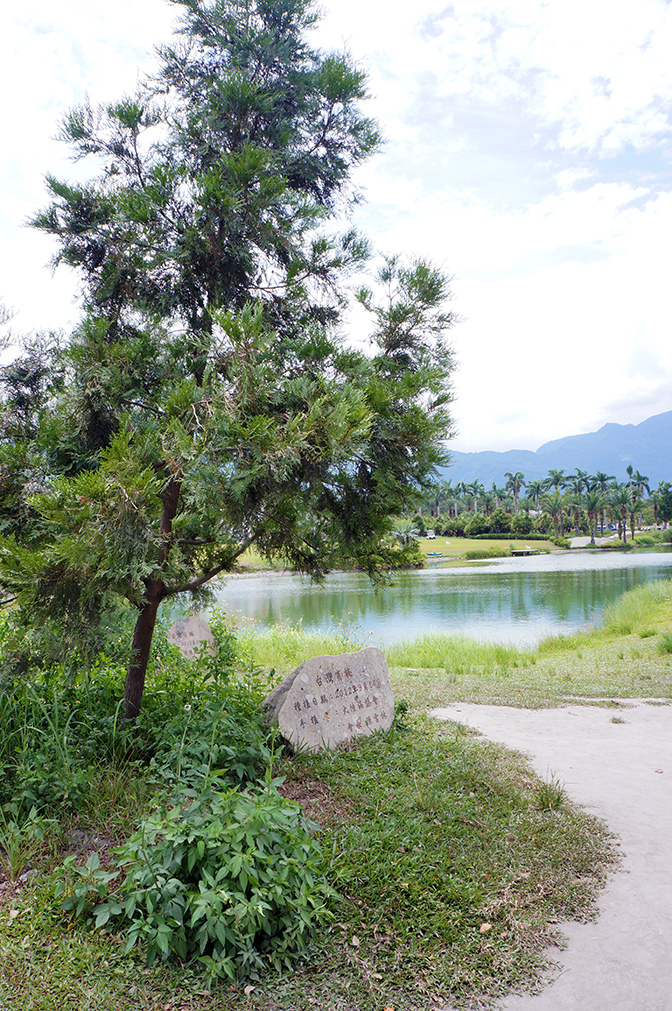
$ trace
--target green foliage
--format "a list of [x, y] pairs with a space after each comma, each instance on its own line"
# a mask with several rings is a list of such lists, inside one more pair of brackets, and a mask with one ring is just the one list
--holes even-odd
[[[12, 473], [9, 518], [0, 517], [2, 581], [31, 627], [51, 631], [54, 655], [92, 657], [102, 648], [107, 616], [122, 607], [136, 617], [124, 694], [124, 715], [139, 714], [154, 627], [162, 602], [185, 592], [198, 596], [211, 578], [233, 568], [252, 543], [262, 556], [319, 578], [330, 568], [353, 565], [378, 578], [394, 566], [420, 564], [417, 552], [397, 550], [388, 537], [394, 519], [415, 504], [445, 458], [453, 358], [447, 335], [454, 322], [447, 278], [425, 261], [384, 257], [371, 287], [357, 294], [370, 319], [372, 354], [347, 347], [342, 328], [349, 274], [369, 259], [368, 244], [352, 231], [335, 236], [333, 223], [352, 198], [350, 172], [379, 145], [377, 129], [359, 110], [366, 93], [365, 78], [346, 56], [325, 55], [310, 49], [305, 34], [316, 18], [306, 0], [252, 2], [176, 0], [183, 9], [180, 44], [159, 49], [159, 70], [141, 93], [97, 110], [85, 105], [66, 116], [61, 135], [79, 158], [95, 155], [99, 177], [74, 185], [49, 177], [52, 204], [32, 222], [58, 241], [57, 261], [75, 268], [83, 284], [85, 315], [72, 337], [46, 361], [46, 375], [24, 369], [1, 404], [6, 414], [21, 394], [29, 403]], [[27, 540], [20, 519], [27, 508], [40, 538]], [[35, 437], [29, 462], [24, 460], [29, 428]]]
[[464, 513], [462, 516], [456, 519], [452, 519], [444, 521], [443, 526], [443, 535], [447, 537], [465, 537], [465, 525], [466, 519]]
[[663, 634], [658, 644], [658, 652], [662, 654], [672, 654], [672, 633], [668, 632]]
[[412, 525], [418, 532], [419, 536], [423, 537], [426, 536], [427, 526], [425, 522], [425, 518], [420, 514], [415, 514], [412, 519]]
[[157, 635], [143, 713], [134, 728], [122, 718], [119, 698], [125, 672], [121, 665], [102, 654], [88, 671], [83, 665], [74, 673], [58, 664], [1, 679], [0, 710], [3, 732], [0, 738], [0, 762], [5, 770], [0, 786], [0, 803], [13, 803], [22, 818], [32, 809], [60, 816], [88, 809], [92, 790], [103, 766], [134, 770], [137, 781], [148, 771], [159, 789], [200, 785], [205, 777], [215, 777], [220, 785], [239, 784], [254, 780], [269, 758], [268, 733], [260, 716], [259, 702], [269, 688], [263, 680], [240, 683], [230, 669], [237, 646], [231, 630], [220, 616], [213, 618], [212, 628], [220, 649], [216, 657], [204, 652], [197, 661], [188, 661], [163, 638]]
[[16, 804], [6, 803], [0, 807], [0, 865], [9, 881], [14, 882], [36, 856], [47, 842], [54, 839], [56, 827], [56, 821], [40, 817], [33, 806], [23, 818]]
[[420, 535], [420, 529], [410, 520], [399, 520], [393, 528], [390, 535], [401, 547], [410, 547], [416, 544]]
[[492, 558], [508, 557], [511, 553], [511, 548], [496, 547], [494, 546], [486, 549], [473, 549], [466, 552], [465, 557], [470, 560], [485, 560]]
[[391, 667], [442, 669], [451, 674], [505, 675], [515, 668], [528, 666], [531, 656], [529, 651], [498, 643], [476, 641], [465, 636], [434, 633], [426, 633], [412, 639], [393, 644], [386, 649], [386, 658]]
[[[544, 541], [548, 540], [547, 535], [535, 533], [532, 533], [524, 535], [526, 541]], [[481, 540], [494, 539], [503, 540], [503, 534], [493, 533], [479, 534], [476, 539]]]
[[276, 625], [260, 630], [245, 630], [240, 632], [239, 637], [241, 653], [251, 665], [286, 673], [312, 657], [323, 655], [337, 655], [341, 653], [357, 651], [370, 643], [365, 642], [361, 629], [348, 625], [340, 625], [325, 633], [313, 632], [307, 633], [301, 624], [291, 625]]
[[464, 536], [471, 537], [490, 532], [490, 520], [484, 514], [476, 513], [464, 524]]
[[630, 634], [639, 629], [650, 629], [650, 616], [652, 608], [658, 603], [665, 600], [670, 592], [670, 583], [667, 579], [651, 583], [647, 583], [627, 592], [605, 610], [603, 625], [606, 630], [613, 634], [625, 635]]
[[566, 790], [563, 783], [553, 774], [547, 780], [538, 782], [534, 792], [537, 804], [541, 811], [547, 811], [551, 812], [558, 811], [566, 804], [568, 800]]
[[69, 862], [57, 893], [66, 896], [63, 908], [92, 919], [96, 928], [104, 927], [125, 933], [127, 953], [137, 944], [146, 951], [148, 965], [156, 958], [198, 959], [208, 976], [235, 979], [270, 963], [278, 968], [290, 965], [294, 956], [305, 950], [315, 928], [327, 921], [333, 892], [326, 879], [320, 849], [298, 805], [281, 797], [270, 776], [265, 788], [202, 794], [188, 801], [188, 795], [179, 795], [175, 806], [149, 817], [134, 836], [117, 850], [118, 863], [125, 876], [117, 890], [110, 887], [117, 872], [100, 872], [94, 855], [83, 869]]
[[516, 527], [516, 523], [521, 517], [512, 518], [511, 514], [500, 508], [495, 510], [489, 518], [489, 531], [493, 533], [504, 534], [515, 532]]
[[534, 526], [532, 518], [524, 512], [519, 512], [513, 519], [511, 525], [511, 533], [529, 537], [532, 533]]

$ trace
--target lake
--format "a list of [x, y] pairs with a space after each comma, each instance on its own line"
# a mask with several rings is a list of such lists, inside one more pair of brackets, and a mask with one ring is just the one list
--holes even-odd
[[427, 632], [463, 633], [471, 637], [530, 646], [548, 635], [575, 631], [598, 623], [606, 606], [628, 590], [647, 581], [672, 577], [672, 550], [660, 549], [624, 552], [573, 552], [467, 563], [450, 569], [436, 566], [423, 570], [396, 573], [393, 585], [375, 591], [362, 573], [333, 573], [320, 585], [298, 575], [261, 573], [230, 577], [216, 589], [219, 606], [241, 618], [253, 619], [260, 626], [301, 623], [306, 631], [354, 627], [359, 637], [375, 645], [389, 644]]

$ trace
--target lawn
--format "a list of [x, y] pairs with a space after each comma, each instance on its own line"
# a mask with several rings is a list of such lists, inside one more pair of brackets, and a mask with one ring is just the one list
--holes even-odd
[[[563, 944], [558, 920], [594, 916], [596, 896], [617, 858], [608, 829], [535, 777], [523, 759], [470, 733], [458, 723], [439, 724], [425, 715], [432, 706], [460, 700], [539, 706], [597, 699], [609, 706], [617, 696], [672, 700], [672, 582], [662, 581], [630, 592], [608, 611], [603, 628], [525, 650], [430, 635], [387, 652], [399, 715], [391, 730], [332, 753], [292, 756], [278, 750], [257, 720], [256, 700], [268, 689], [268, 668], [285, 671], [318, 650], [341, 651], [356, 643], [315, 641], [300, 630], [244, 638], [239, 644], [237, 677], [213, 683], [213, 666], [194, 670], [163, 646], [155, 658], [144, 721], [138, 733], [125, 736], [105, 714], [112, 708], [119, 672], [110, 661], [75, 685], [56, 677], [4, 690], [3, 788], [5, 880], [0, 885], [0, 1008], [71, 1011], [102, 1007], [284, 1011], [329, 1007], [333, 1011], [421, 1011], [445, 1005], [483, 1007], [509, 989], [538, 986], [545, 974], [547, 944]], [[56, 893], [67, 875], [61, 868], [69, 853], [79, 865], [96, 852], [103, 867], [115, 869], [114, 847], [127, 841], [139, 825], [170, 809], [170, 796], [178, 796], [182, 812], [205, 791], [238, 791], [246, 785], [273, 793], [288, 812], [302, 810], [312, 822], [313, 879], [332, 888], [329, 909], [312, 918], [313, 942], [286, 967], [258, 969], [207, 983], [205, 965], [172, 957], [146, 966], [142, 944], [125, 954], [125, 924], [107, 930], [65, 911]], [[39, 809], [41, 840], [17, 813], [26, 797]]]

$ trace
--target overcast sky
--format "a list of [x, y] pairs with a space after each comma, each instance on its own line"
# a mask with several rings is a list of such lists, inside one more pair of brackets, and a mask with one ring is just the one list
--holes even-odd
[[[334, 0], [314, 38], [322, 48], [347, 48], [370, 75], [370, 114], [377, 118], [388, 143], [358, 175], [368, 201], [357, 213], [357, 224], [381, 250], [429, 256], [453, 277], [453, 308], [464, 318], [453, 334], [459, 369], [455, 377], [456, 450], [536, 448], [549, 439], [595, 430], [606, 422], [635, 423], [672, 408], [671, 258], [672, 210], [672, 9], [666, 0], [633, 0], [617, 7], [612, 0], [414, 0]], [[26, 218], [47, 202], [42, 178], [48, 171], [69, 179], [82, 171], [53, 138], [62, 113], [88, 94], [95, 104], [131, 90], [139, 74], [152, 68], [152, 45], [168, 39], [177, 9], [162, 0], [119, 0], [106, 6], [83, 0], [24, 0], [5, 15], [0, 50], [0, 81], [3, 152], [0, 168], [0, 296], [16, 312], [13, 329], [66, 328], [78, 317], [75, 280], [62, 270], [53, 277], [45, 266], [52, 252], [49, 239], [22, 226]]]

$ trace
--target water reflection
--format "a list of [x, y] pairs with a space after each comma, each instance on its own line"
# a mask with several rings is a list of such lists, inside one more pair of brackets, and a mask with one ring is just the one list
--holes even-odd
[[364, 574], [339, 573], [331, 575], [319, 586], [302, 577], [289, 575], [253, 575], [230, 578], [217, 592], [220, 605], [266, 626], [301, 622], [306, 630], [323, 630], [353, 624], [374, 643], [391, 643], [426, 631], [459, 632], [479, 638], [531, 645], [546, 635], [580, 629], [597, 622], [606, 606], [627, 590], [649, 580], [672, 577], [672, 554], [663, 551], [630, 553], [586, 553], [502, 559], [487, 564], [447, 569], [436, 568], [397, 574], [394, 585], [375, 591]]

